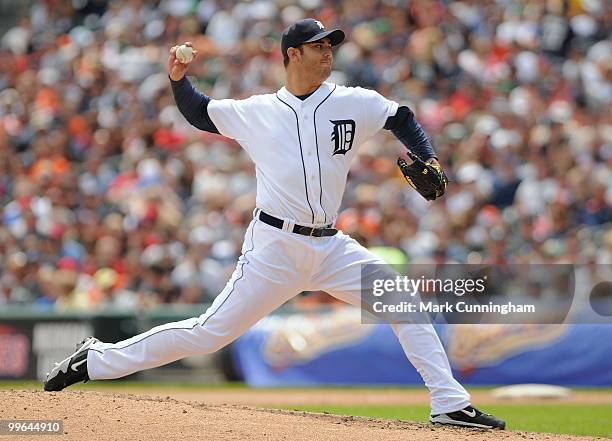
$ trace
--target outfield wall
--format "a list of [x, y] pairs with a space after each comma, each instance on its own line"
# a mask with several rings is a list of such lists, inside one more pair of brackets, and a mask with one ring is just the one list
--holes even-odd
[[[406, 359], [398, 342], [388, 325], [363, 325], [358, 310], [347, 306], [304, 313], [283, 309], [261, 321], [225, 351], [209, 357], [194, 357], [133, 376], [134, 379], [200, 381], [243, 380], [255, 387], [349, 384], [422, 384], [420, 376]], [[456, 376], [462, 383], [489, 385], [525, 383], [543, 383], [576, 386], [612, 386], [612, 325], [435, 325], [445, 347]], [[110, 310], [89, 314], [62, 314], [30, 309], [3, 307], [0, 311], [0, 379], [43, 379], [53, 362], [61, 360], [74, 350], [76, 342], [89, 335], [94, 335], [104, 341], [115, 342], [131, 337], [156, 325], [200, 314], [207, 305], [195, 305], [187, 307], [166, 307], [139, 313]]]
[[[338, 308], [337, 310], [316, 314], [295, 314], [282, 317], [271, 316], [261, 321], [232, 346], [232, 353], [247, 383], [256, 387], [348, 384], [423, 384], [420, 376], [407, 360], [398, 341], [389, 326], [381, 324], [361, 325], [359, 311], [351, 308]], [[446, 349], [456, 378], [465, 384], [494, 385], [528, 383], [540, 383], [573, 386], [612, 386], [612, 326], [606, 324], [594, 325], [581, 324], [563, 325], [538, 324], [490, 325], [454, 325], [440, 324], [434, 326]]]

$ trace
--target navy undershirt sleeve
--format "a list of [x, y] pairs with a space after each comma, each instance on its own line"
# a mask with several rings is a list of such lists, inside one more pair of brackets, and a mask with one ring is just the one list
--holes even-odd
[[422, 127], [416, 120], [414, 113], [407, 106], [400, 106], [395, 115], [389, 117], [384, 125], [384, 129], [391, 130], [394, 135], [411, 151], [420, 158], [425, 161], [431, 158], [437, 159], [431, 143]]
[[219, 134], [218, 130], [210, 118], [207, 109], [208, 104], [211, 100], [211, 98], [203, 94], [195, 89], [185, 76], [181, 80], [177, 81], [170, 80], [174, 97], [177, 107], [189, 123], [200, 130]]

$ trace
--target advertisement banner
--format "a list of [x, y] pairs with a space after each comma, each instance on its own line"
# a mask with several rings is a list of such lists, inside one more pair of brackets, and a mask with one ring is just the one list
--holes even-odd
[[[406, 358], [400, 344], [388, 324], [362, 324], [360, 309], [344, 307], [327, 313], [299, 314], [266, 317], [233, 344], [232, 355], [248, 385], [261, 387], [282, 386], [363, 384], [423, 384], [420, 376]], [[612, 325], [564, 324], [434, 324], [435, 328], [445, 347], [456, 378], [465, 384], [494, 385], [525, 383], [542, 383], [573, 386], [612, 386]]]

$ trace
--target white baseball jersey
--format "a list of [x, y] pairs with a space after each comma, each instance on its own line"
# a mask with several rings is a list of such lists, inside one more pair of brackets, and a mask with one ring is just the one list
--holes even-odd
[[335, 222], [345, 188], [349, 168], [358, 148], [362, 143], [382, 129], [388, 117], [397, 113], [398, 104], [385, 98], [375, 91], [359, 88], [346, 87], [324, 82], [313, 94], [303, 101], [293, 95], [284, 87], [274, 94], [258, 95], [242, 100], [225, 99], [211, 101], [208, 106], [209, 116], [221, 134], [237, 141], [248, 153], [256, 165], [257, 183], [257, 206], [269, 214], [310, 226], [321, 226]]
[[[352, 305], [361, 307], [362, 271], [365, 264], [385, 264], [381, 259], [341, 231], [332, 236], [314, 237], [295, 233], [284, 224], [297, 223], [308, 226], [321, 226], [334, 222], [343, 194], [350, 164], [359, 146], [383, 127], [388, 117], [396, 113], [398, 105], [373, 91], [324, 83], [303, 102], [283, 88], [275, 94], [254, 96], [244, 100], [212, 100], [208, 105], [209, 116], [221, 134], [238, 140], [256, 164], [257, 180], [257, 208], [246, 232], [241, 256], [230, 280], [208, 309], [198, 317], [156, 327], [144, 333], [118, 343], [95, 342], [87, 354], [87, 373], [93, 380], [117, 378], [142, 370], [162, 365], [191, 355], [212, 353], [232, 342], [259, 320], [300, 292], [322, 290]], [[469, 403], [469, 393], [454, 379], [443, 346], [430, 323], [391, 325], [407, 356], [422, 376], [431, 393], [431, 413], [438, 414], [464, 409]], [[275, 217], [284, 218], [283, 229], [261, 221], [261, 210]]]

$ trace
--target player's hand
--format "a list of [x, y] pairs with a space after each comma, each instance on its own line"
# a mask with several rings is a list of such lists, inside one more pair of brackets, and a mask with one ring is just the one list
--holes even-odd
[[[193, 61], [197, 55], [197, 50], [193, 49], [193, 58], [190, 62], [186, 63], [181, 63], [176, 57], [176, 50], [181, 45], [176, 45], [171, 48], [169, 54], [167, 65], [167, 69], [169, 77], [174, 81], [177, 81], [183, 78], [189, 66]], [[192, 42], [185, 42], [185, 46], [193, 47]]]
[[431, 165], [441, 170], [441, 167], [439, 163], [436, 158], [431, 158], [427, 160], [426, 163]]
[[404, 159], [398, 158], [398, 165], [407, 182], [427, 200], [434, 200], [439, 197], [443, 196], [446, 191], [448, 184], [448, 179], [435, 158], [429, 158], [426, 163], [409, 150], [407, 155], [414, 161], [409, 166]]

